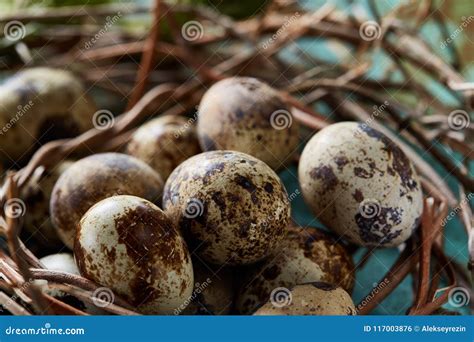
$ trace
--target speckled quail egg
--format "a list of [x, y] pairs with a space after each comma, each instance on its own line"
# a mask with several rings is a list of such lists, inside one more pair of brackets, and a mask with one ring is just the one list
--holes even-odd
[[290, 219], [290, 206], [285, 187], [273, 170], [263, 162], [244, 153], [233, 151], [214, 151], [203, 153], [188, 159], [175, 169], [166, 182], [163, 197], [163, 207], [172, 220], [178, 224], [193, 248], [205, 261], [217, 264], [239, 265], [253, 263], [269, 255], [283, 238]]
[[334, 285], [322, 282], [315, 282], [296, 286], [291, 291], [285, 288], [281, 288], [274, 292], [268, 302], [256, 311], [254, 315], [356, 315], [357, 313], [355, 306], [349, 294], [341, 288]]
[[56, 249], [63, 246], [63, 244], [58, 236], [56, 229], [53, 226], [50, 218], [49, 205], [52, 191], [55, 184], [59, 177], [74, 162], [67, 160], [60, 163], [51, 170], [45, 170], [42, 168], [38, 168], [21, 192], [21, 196], [24, 200], [27, 212], [24, 216], [24, 230], [28, 237], [27, 240], [33, 239], [40, 247], [48, 249]]
[[193, 267], [195, 284], [192, 297], [189, 304], [182, 313], [186, 315], [228, 315], [233, 307], [234, 295], [234, 279], [232, 269], [225, 267], [216, 267], [212, 265], [204, 263], [197, 258], [193, 259]]
[[17, 162], [21, 159], [26, 159], [33, 151], [32, 147], [40, 145], [50, 140], [75, 136], [93, 127], [93, 116], [97, 109], [82, 83], [71, 73], [63, 70], [40, 67], [28, 69], [17, 73], [0, 86], [0, 147], [0, 159], [8, 163], [13, 160]]
[[57, 230], [59, 236], [66, 246], [72, 249], [76, 227], [84, 213], [93, 205], [104, 198], [114, 195], [135, 195], [149, 200], [155, 203], [160, 203], [163, 185], [161, 177], [148, 165], [142, 161], [128, 155], [117, 153], [102, 153], [87, 157], [76, 162], [72, 165], [60, 176], [53, 189], [50, 204], [50, 211], [53, 224]]
[[[42, 291], [51, 296], [57, 298], [66, 303], [76, 308], [84, 311], [90, 314], [106, 314], [106, 312], [98, 307], [97, 307], [91, 303], [85, 302], [63, 291], [48, 285], [48, 281], [44, 280], [36, 280], [35, 283], [41, 287]], [[80, 275], [79, 271], [75, 262], [72, 254], [68, 253], [59, 253], [57, 254], [51, 254], [40, 259], [40, 261], [46, 269], [56, 271], [70, 273], [76, 275]]]
[[173, 169], [186, 159], [201, 152], [197, 138], [194, 126], [183, 117], [173, 116], [168, 115], [154, 119], [139, 128], [133, 135], [127, 146], [127, 153], [137, 158], [146, 162], [166, 180]]
[[298, 171], [301, 190], [307, 203], [318, 218], [326, 225], [355, 244], [366, 246], [396, 246], [408, 239], [419, 224], [423, 204], [421, 185], [413, 165], [400, 148], [386, 136], [364, 124], [353, 122], [343, 122], [328, 126], [313, 136], [302, 152]]
[[289, 108], [276, 91], [266, 84], [254, 78], [246, 77], [231, 77], [218, 82], [211, 87], [204, 95], [199, 106], [199, 112], [197, 129], [199, 141], [204, 151], [217, 150], [235, 150], [249, 154], [265, 162], [273, 169], [277, 169], [291, 161], [291, 156], [295, 151], [299, 141], [298, 132], [298, 123], [294, 121]]
[[296, 285], [311, 282], [326, 282], [340, 286], [350, 293], [353, 289], [355, 278], [354, 265], [351, 256], [342, 244], [333, 239], [327, 232], [313, 228], [290, 227], [288, 231], [288, 236], [279, 248], [265, 260], [250, 267], [245, 271], [235, 306], [239, 312], [246, 314], [252, 313], [257, 308], [266, 302], [274, 289], [279, 287], [290, 288]]
[[109, 288], [127, 300], [142, 314], [171, 314], [191, 296], [194, 282], [191, 258], [186, 245], [178, 230], [160, 208], [146, 200], [135, 196], [122, 195], [107, 198], [97, 203], [85, 213], [79, 224], [74, 249], [74, 253], [79, 270], [83, 276]]

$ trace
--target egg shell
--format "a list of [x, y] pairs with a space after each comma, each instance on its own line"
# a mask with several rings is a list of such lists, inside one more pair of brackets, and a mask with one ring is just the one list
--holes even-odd
[[26, 160], [33, 151], [32, 147], [38, 146], [52, 140], [75, 136], [93, 127], [93, 116], [97, 109], [80, 80], [71, 73], [65, 70], [40, 67], [36, 68], [26, 69], [15, 74], [0, 85], [0, 126], [3, 130], [3, 134], [0, 134], [0, 160], [9, 163], [13, 161]]
[[226, 315], [230, 313], [233, 307], [233, 300], [235, 288], [234, 281], [233, 270], [227, 267], [216, 267], [212, 265], [204, 263], [197, 258], [193, 259], [193, 268], [195, 281], [192, 299], [191, 303], [187, 306], [183, 313], [186, 315]]
[[343, 122], [328, 126], [313, 136], [302, 152], [298, 172], [301, 189], [306, 202], [320, 221], [355, 244], [366, 246], [390, 247], [399, 245], [408, 239], [419, 224], [423, 205], [421, 185], [413, 165], [400, 148], [386, 136], [364, 124], [353, 122]]
[[78, 228], [74, 251], [78, 267], [83, 276], [109, 288], [126, 299], [142, 314], [171, 314], [191, 296], [193, 288], [193, 272], [191, 259], [186, 244], [173, 224], [160, 208], [148, 201], [139, 197], [122, 195], [111, 197], [101, 201], [88, 210], [81, 220]]
[[[90, 314], [102, 315], [107, 314], [107, 312], [97, 307], [91, 303], [85, 302], [59, 289], [48, 286], [48, 281], [44, 280], [35, 280], [35, 283], [40, 286], [45, 293], [58, 299], [78, 309]], [[59, 253], [46, 256], [40, 259], [39, 260], [47, 270], [64, 272], [76, 275], [80, 275], [80, 273], [75, 262], [72, 254], [68, 253]]]
[[60, 163], [51, 170], [45, 171], [39, 167], [21, 191], [21, 197], [24, 201], [26, 206], [26, 212], [24, 216], [24, 230], [27, 235], [26, 239], [29, 243], [31, 239], [42, 248], [49, 249], [56, 249], [62, 247], [63, 245], [51, 221], [49, 204], [53, 188], [61, 174], [69, 167], [73, 164], [73, 161], [67, 160]]
[[183, 117], [173, 116], [168, 115], [154, 119], [140, 127], [133, 135], [127, 146], [127, 153], [145, 162], [161, 175], [164, 181], [168, 178], [169, 174], [182, 162], [192, 156], [201, 152], [194, 127], [190, 121]]
[[327, 233], [314, 228], [289, 227], [288, 236], [277, 250], [265, 260], [249, 267], [245, 270], [236, 303], [237, 310], [242, 313], [249, 314], [267, 301], [273, 290], [280, 287], [291, 288], [298, 284], [313, 282], [325, 282], [340, 286], [350, 293], [353, 289], [355, 278], [355, 270], [351, 256], [342, 244], [338, 242]]
[[297, 285], [290, 291], [286, 289], [282, 289], [280, 293], [275, 293], [275, 298], [272, 299], [256, 311], [254, 315], [356, 315], [357, 313], [355, 306], [349, 294], [341, 288], [324, 282], [315, 282], [310, 284]]
[[196, 252], [207, 262], [218, 264], [241, 265], [255, 262], [269, 255], [284, 237], [284, 231], [290, 220], [290, 204], [283, 184], [273, 170], [263, 162], [244, 153], [233, 151], [213, 151], [200, 154], [187, 160], [175, 169], [166, 182], [163, 197], [163, 208], [173, 221], [178, 223], [180, 228], [191, 245], [191, 250]]
[[198, 137], [203, 151], [220, 150], [235, 150], [249, 154], [263, 161], [276, 170], [289, 163], [292, 155], [296, 150], [299, 140], [298, 134], [299, 126], [292, 116], [289, 108], [275, 90], [266, 84], [254, 78], [246, 77], [232, 77], [220, 81], [213, 85], [204, 95], [200, 103], [197, 129]]
[[76, 162], [72, 165], [60, 176], [53, 189], [50, 204], [50, 211], [53, 224], [57, 230], [59, 236], [66, 246], [72, 249], [77, 224], [86, 211], [93, 205], [103, 199], [115, 195], [132, 195], [141, 197], [156, 203], [160, 202], [163, 186], [163, 182], [160, 176], [148, 165], [142, 161], [128, 155], [117, 153], [101, 153], [87, 157]]

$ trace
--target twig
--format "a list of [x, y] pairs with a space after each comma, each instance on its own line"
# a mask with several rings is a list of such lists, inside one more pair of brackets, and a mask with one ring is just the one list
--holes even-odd
[[[399, 284], [410, 272], [415, 265], [418, 252], [412, 253], [407, 247], [395, 263], [388, 272], [375, 287], [379, 291], [369, 293], [360, 303], [357, 307], [359, 315], [364, 315], [368, 314], [394, 290]], [[384, 286], [379, 286], [383, 282]]]
[[27, 315], [31, 315], [31, 313], [13, 300], [4, 293], [0, 291], [0, 304], [4, 309], [9, 311], [10, 312], [14, 315], [23, 315], [21, 316]]
[[[8, 248], [14, 260], [18, 266], [19, 271], [20, 271], [25, 279], [29, 283], [31, 280], [31, 275], [29, 271], [29, 266], [23, 250], [18, 243], [19, 227], [19, 218], [14, 215], [7, 215], [6, 219], [7, 225]], [[42, 293], [35, 284], [31, 283], [25, 290], [31, 297], [34, 301], [33, 305], [38, 313], [47, 314], [52, 313], [44, 298]], [[18, 198], [18, 194], [16, 182], [14, 180], [12, 175], [10, 175], [7, 181], [7, 195], [6, 200], [14, 199]]]
[[142, 97], [148, 82], [148, 76], [155, 60], [156, 50], [156, 46], [158, 42], [160, 29], [160, 16], [161, 10], [160, 6], [161, 0], [155, 0], [155, 5], [153, 11], [153, 21], [152, 25], [145, 47], [137, 77], [136, 86], [135, 84], [134, 90], [130, 98], [127, 108], [128, 109], [132, 108], [139, 100]]

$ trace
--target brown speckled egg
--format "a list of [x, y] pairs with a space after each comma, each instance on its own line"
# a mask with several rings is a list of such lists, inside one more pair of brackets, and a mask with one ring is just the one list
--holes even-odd
[[[63, 291], [48, 285], [48, 281], [42, 280], [36, 280], [35, 283], [39, 285], [44, 292], [49, 295], [59, 299], [64, 302], [80, 310], [82, 310], [90, 314], [106, 314], [106, 312], [93, 304], [81, 300]], [[75, 275], [81, 275], [71, 253], [59, 253], [57, 254], [52, 254], [39, 259], [45, 268], [49, 270], [69, 273]]]
[[0, 86], [0, 147], [0, 159], [10, 164], [13, 159], [16, 163], [21, 159], [26, 159], [35, 150], [31, 147], [36, 147], [50, 140], [75, 136], [93, 127], [93, 116], [97, 109], [82, 83], [72, 74], [63, 70], [40, 67], [28, 69], [18, 72]]
[[213, 151], [203, 153], [188, 159], [175, 169], [166, 182], [163, 198], [163, 207], [172, 220], [178, 224], [196, 252], [206, 261], [211, 263], [236, 265], [253, 263], [269, 255], [284, 237], [284, 232], [290, 220], [290, 204], [283, 184], [273, 170], [263, 162], [244, 153], [232, 151]]
[[168, 178], [169, 174], [182, 162], [192, 156], [201, 152], [194, 126], [183, 117], [173, 116], [164, 116], [153, 120], [140, 127], [133, 135], [127, 146], [127, 153], [139, 159], [144, 161], [162, 176], [164, 181]]
[[307, 203], [318, 218], [326, 225], [355, 244], [366, 246], [396, 246], [407, 240], [418, 226], [423, 205], [421, 185], [413, 165], [400, 148], [386, 136], [364, 124], [353, 122], [343, 122], [328, 126], [313, 136], [306, 146], [301, 156], [298, 173], [302, 192]]
[[298, 124], [293, 118], [289, 108], [274, 89], [257, 79], [248, 77], [231, 77], [218, 82], [211, 87], [204, 95], [199, 106], [199, 112], [197, 129], [199, 140], [204, 151], [217, 150], [235, 150], [249, 154], [263, 161], [275, 170], [289, 163], [292, 155], [295, 151], [299, 142], [298, 131]]
[[193, 293], [190, 303], [182, 313], [186, 315], [228, 315], [233, 307], [234, 285], [233, 273], [230, 268], [222, 267], [216, 267], [212, 265], [206, 264], [196, 258], [193, 261], [194, 279], [195, 281]]
[[185, 243], [177, 229], [161, 209], [145, 199], [133, 196], [113, 196], [101, 201], [88, 210], [82, 218], [78, 227], [74, 249], [74, 253], [79, 270], [83, 276], [109, 288], [127, 300], [142, 314], [171, 314], [191, 296], [193, 288], [193, 272], [191, 259]]
[[46, 171], [42, 168], [38, 168], [21, 192], [21, 196], [24, 200], [28, 212], [24, 216], [24, 227], [28, 242], [31, 238], [39, 245], [48, 249], [55, 249], [63, 246], [63, 244], [58, 236], [57, 232], [50, 219], [49, 204], [53, 188], [60, 175], [69, 167], [73, 164], [73, 161], [63, 161], [51, 170]]
[[254, 315], [356, 315], [357, 313], [355, 306], [349, 294], [341, 288], [324, 282], [315, 282], [296, 286], [291, 291], [285, 288], [278, 289], [279, 291], [275, 291], [269, 301], [254, 313]]
[[296, 285], [311, 282], [326, 282], [340, 286], [350, 293], [353, 289], [355, 278], [354, 265], [351, 256], [342, 244], [338, 242], [325, 232], [314, 228], [290, 227], [288, 231], [288, 236], [277, 250], [265, 260], [249, 267], [244, 274], [243, 279], [236, 302], [236, 307], [239, 312], [249, 314], [266, 302], [274, 289], [280, 287], [291, 288]]
[[84, 213], [93, 205], [103, 199], [115, 195], [133, 195], [141, 197], [156, 203], [160, 202], [163, 185], [161, 177], [147, 164], [133, 157], [118, 153], [103, 153], [93, 155], [77, 161], [62, 174], [54, 186], [50, 203], [50, 210], [52, 221], [61, 239], [72, 250], [76, 227]]

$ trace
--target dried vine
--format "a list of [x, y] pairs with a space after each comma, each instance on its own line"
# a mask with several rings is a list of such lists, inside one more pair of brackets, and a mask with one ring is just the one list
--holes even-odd
[[[444, 253], [442, 222], [448, 211], [448, 206], [461, 208], [460, 217], [469, 236], [470, 270], [474, 273], [474, 231], [472, 227], [472, 211], [463, 199], [466, 191], [474, 192], [474, 180], [466, 166], [455, 162], [432, 144], [437, 139], [462, 155], [464, 159], [472, 160], [472, 148], [461, 139], [443, 128], [449, 111], [456, 109], [471, 110], [474, 104], [474, 91], [459, 72], [459, 53], [451, 46], [452, 64], [440, 58], [419, 36], [416, 29], [432, 13], [438, 12], [431, 4], [418, 8], [417, 23], [414, 28], [408, 28], [396, 18], [397, 8], [384, 17], [378, 11], [374, 2], [369, 2], [375, 18], [382, 28], [381, 38], [369, 44], [358, 33], [363, 21], [352, 16], [348, 17], [329, 5], [311, 13], [298, 8], [298, 16], [289, 29], [286, 22], [294, 10], [274, 2], [261, 18], [237, 21], [204, 8], [184, 6], [170, 6], [158, 0], [152, 10], [153, 19], [147, 39], [141, 42], [120, 34], [121, 43], [111, 46], [98, 46], [79, 55], [75, 49], [78, 32], [73, 33], [63, 54], [57, 58], [59, 65], [96, 65], [95, 69], [85, 68], [82, 75], [105, 89], [111, 89], [98, 75], [109, 75], [113, 80], [112, 88], [122, 94], [132, 91], [132, 96], [124, 113], [116, 118], [115, 125], [105, 130], [92, 129], [74, 138], [47, 143], [38, 150], [25, 167], [9, 175], [0, 192], [0, 204], [18, 196], [19, 190], [26, 185], [38, 167], [51, 168], [72, 154], [84, 155], [94, 151], [116, 150], [125, 144], [134, 129], [157, 112], [181, 116], [197, 104], [207, 86], [227, 76], [249, 74], [271, 80], [275, 70], [286, 77], [274, 82], [282, 97], [291, 106], [293, 117], [313, 132], [331, 124], [332, 119], [320, 114], [311, 105], [323, 101], [342, 117], [365, 122], [382, 131], [399, 144], [420, 172], [425, 193], [424, 208], [420, 231], [411, 238], [395, 263], [381, 280], [385, 285], [369, 293], [359, 305], [359, 314], [368, 314], [399, 285], [411, 271], [417, 276], [415, 298], [409, 314], [432, 314], [447, 301], [448, 292], [462, 275]], [[8, 243], [8, 254], [0, 251], [1, 288], [0, 303], [15, 315], [46, 314], [86, 314], [81, 311], [42, 292], [35, 282], [40, 279], [48, 281], [51, 286], [89, 303], [98, 285], [80, 276], [46, 270], [19, 238], [20, 220], [4, 216], [6, 224], [1, 230]], [[400, 71], [406, 78], [404, 83], [397, 83], [387, 78], [375, 81], [367, 78], [370, 62], [354, 65], [345, 61], [332, 65], [300, 52], [301, 62], [291, 65], [279, 56], [280, 49], [291, 48], [297, 39], [315, 36], [332, 39], [356, 48], [357, 56], [362, 58], [375, 49], [383, 49], [394, 61], [393, 68]], [[0, 24], [13, 19], [25, 22], [46, 22], [72, 16], [79, 18], [90, 16], [102, 18], [122, 10], [123, 14], [142, 13], [150, 10], [139, 6], [123, 8], [100, 6], [80, 9], [69, 8], [10, 16], [0, 16]], [[427, 89], [422, 85], [409, 79], [407, 65], [421, 69], [440, 83], [459, 100], [459, 108], [452, 108], [438, 101], [433, 102]], [[384, 104], [386, 98], [377, 91], [380, 87], [418, 94], [422, 103], [429, 104], [439, 112], [438, 116], [426, 116], [426, 109], [414, 108], [393, 98], [383, 114], [372, 118], [367, 107]], [[212, 27], [198, 39], [189, 41], [182, 38], [175, 12], [188, 14]], [[430, 164], [419, 156], [407, 141], [424, 149], [442, 165], [462, 186], [459, 200]], [[170, 60], [176, 70], [165, 82], [153, 82], [152, 76], [162, 71], [155, 63], [157, 56]], [[106, 309], [113, 314], [137, 314], [125, 300], [115, 295], [115, 302]], [[130, 76], [137, 71], [118, 61], [127, 56], [142, 56], [136, 79]], [[230, 40], [237, 48], [238, 53], [222, 50], [220, 59], [216, 59], [213, 52], [224, 40]], [[161, 25], [165, 19], [171, 31], [171, 42], [159, 40]], [[442, 295], [434, 297], [443, 276], [449, 284]], [[369, 250], [358, 267], [363, 267], [374, 251]], [[273, 40], [268, 50], [260, 44], [271, 36]], [[446, 36], [445, 24], [438, 14], [436, 20]], [[468, 125], [466, 135], [474, 130]], [[22, 65], [10, 65], [12, 70]], [[11, 300], [13, 294], [21, 300]]]

